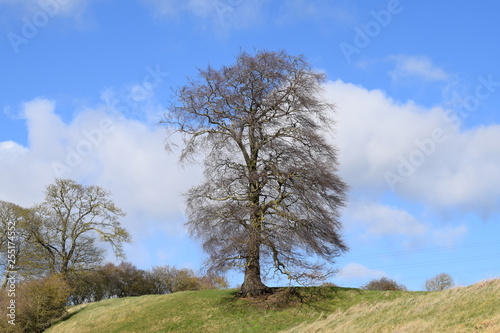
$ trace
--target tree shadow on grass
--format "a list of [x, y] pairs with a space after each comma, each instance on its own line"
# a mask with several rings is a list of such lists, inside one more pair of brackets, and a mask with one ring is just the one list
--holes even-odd
[[75, 315], [81, 312], [88, 307], [89, 304], [88, 304], [80, 306], [77, 310], [76, 310], [69, 312], [68, 311], [54, 321], [51, 325], [51, 327], [59, 323], [65, 322]]
[[[339, 308], [342, 303], [352, 297], [352, 293], [360, 294], [364, 291], [353, 288], [327, 287], [275, 287], [269, 289], [268, 293], [255, 297], [247, 297], [243, 298], [239, 297], [237, 291], [220, 300], [221, 306], [228, 307], [233, 307], [235, 311], [236, 309], [251, 306], [259, 309], [277, 311], [291, 309], [303, 310], [305, 308], [311, 309], [320, 312], [332, 312]], [[244, 303], [238, 302], [243, 301]]]

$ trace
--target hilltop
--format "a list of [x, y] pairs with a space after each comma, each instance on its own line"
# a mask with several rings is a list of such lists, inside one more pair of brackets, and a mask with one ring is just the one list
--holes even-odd
[[315, 332], [494, 332], [500, 331], [500, 279], [483, 282], [467, 287], [438, 292], [370, 291], [350, 288], [330, 287], [316, 287], [281, 289], [276, 294], [258, 299], [239, 299], [235, 297], [236, 290], [209, 290], [180, 292], [167, 295], [153, 295], [104, 300], [99, 302], [71, 307], [68, 315], [47, 331], [48, 333], [123, 332]]

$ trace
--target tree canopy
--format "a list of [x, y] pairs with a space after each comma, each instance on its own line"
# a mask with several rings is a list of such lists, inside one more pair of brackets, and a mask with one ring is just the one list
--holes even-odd
[[[110, 244], [117, 256], [121, 257], [123, 253], [122, 244], [131, 240], [127, 231], [121, 226], [119, 219], [126, 214], [110, 200], [110, 193], [99, 186], [85, 186], [68, 179], [57, 179], [55, 183], [47, 186], [44, 201], [30, 208], [23, 208], [8, 202], [0, 202], [0, 220], [3, 225], [8, 225], [10, 221], [15, 221], [14, 233], [15, 241], [11, 242], [16, 250], [15, 261], [16, 270], [26, 276], [40, 276], [46, 273], [60, 273], [65, 274], [72, 270], [81, 270], [100, 264], [103, 258], [104, 251], [98, 242]], [[8, 244], [6, 240], [8, 235], [0, 232], [1, 247], [6, 250]]]
[[183, 134], [183, 148], [180, 158], [181, 164], [203, 157], [204, 179], [202, 183], [191, 188], [186, 194], [188, 226], [191, 233], [201, 239], [208, 255], [207, 268], [219, 272], [238, 267], [244, 269], [245, 277], [241, 292], [245, 295], [256, 295], [266, 291], [266, 286], [262, 283], [261, 274], [285, 274], [289, 279], [300, 281], [323, 278], [333, 271], [329, 264], [347, 248], [340, 235], [341, 223], [339, 219], [340, 209], [345, 203], [347, 186], [337, 174], [337, 151], [325, 136], [334, 124], [331, 117], [334, 107], [321, 98], [321, 84], [325, 79], [324, 74], [314, 71], [302, 56], [292, 56], [285, 52], [259, 51], [254, 55], [243, 52], [238, 55], [234, 65], [200, 70], [198, 77], [177, 90], [175, 100], [169, 108], [163, 121], [170, 132], [167, 148], [175, 144], [174, 133]]

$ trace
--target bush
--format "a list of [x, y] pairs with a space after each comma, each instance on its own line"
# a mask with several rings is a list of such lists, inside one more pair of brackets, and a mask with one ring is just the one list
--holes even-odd
[[[3, 319], [0, 322], [0, 328], [2, 332], [24, 332], [37, 333], [42, 332], [53, 324], [52, 323], [66, 312], [65, 307], [71, 292], [70, 288], [68, 284], [61, 275], [52, 275], [46, 278], [33, 280], [16, 286], [15, 291], [15, 296], [11, 297], [7, 293], [5, 289], [0, 296], [0, 313]], [[10, 324], [4, 319], [7, 318], [7, 305], [11, 303], [11, 300], [15, 300], [15, 326]]]
[[400, 284], [399, 285], [396, 281], [386, 278], [388, 277], [383, 277], [379, 279], [374, 279], [372, 280], [367, 284], [361, 287], [361, 288], [366, 290], [383, 291], [406, 291], [407, 289], [404, 285]]
[[201, 289], [226, 289], [229, 287], [229, 283], [226, 278], [227, 277], [214, 274], [208, 274], [206, 275], [198, 278], [200, 282], [201, 286]]
[[150, 291], [151, 294], [164, 294], [188, 290], [213, 289], [223, 289], [228, 287], [228, 282], [225, 277], [213, 274], [208, 274], [201, 277], [197, 276], [191, 269], [179, 269], [167, 265], [154, 267], [151, 271], [146, 272], [145, 278], [148, 285], [151, 286]]
[[70, 303], [74, 305], [79, 304], [92, 302], [96, 302], [109, 297], [109, 292], [106, 277], [101, 269], [97, 270], [91, 270], [73, 271], [67, 276], [67, 280], [72, 290], [72, 293], [69, 299]]
[[137, 268], [136, 266], [128, 262], [122, 262], [117, 266], [112, 263], [109, 263], [99, 269], [99, 274], [101, 274], [103, 278], [98, 281], [97, 283], [103, 291], [102, 293], [106, 298], [138, 296], [150, 294], [152, 288], [146, 279], [146, 272]]
[[95, 270], [81, 271], [74, 271], [69, 274], [67, 279], [72, 289], [72, 293], [70, 297], [70, 304], [78, 304], [97, 301], [108, 298], [116, 298], [154, 294], [166, 294], [181, 291], [189, 290], [212, 289], [220, 289], [228, 287], [228, 283], [226, 278], [222, 276], [211, 274], [200, 277], [196, 275], [193, 270], [184, 268], [180, 269], [170, 266], [158, 266], [149, 271], [141, 270], [136, 267], [132, 264], [127, 262], [123, 262], [118, 265], [108, 263]]
[[428, 291], [440, 291], [451, 288], [454, 286], [454, 282], [451, 276], [445, 273], [440, 273], [442, 274], [439, 274], [433, 278], [426, 281], [425, 285], [425, 289]]
[[173, 288], [172, 292], [186, 291], [191, 290], [198, 290], [202, 289], [202, 285], [199, 279], [191, 269], [183, 268], [184, 269], [175, 270], [173, 277]]

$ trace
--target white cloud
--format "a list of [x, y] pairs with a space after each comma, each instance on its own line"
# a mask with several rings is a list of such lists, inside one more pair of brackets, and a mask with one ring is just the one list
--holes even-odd
[[246, 1], [240, 0], [189, 0], [185, 1], [181, 0], [141, 0], [146, 4], [152, 8], [157, 18], [167, 17], [169, 19], [175, 18], [186, 13], [195, 17], [199, 28], [204, 30], [208, 28], [215, 30], [219, 34], [226, 34], [232, 29], [240, 29], [257, 26], [262, 22], [261, 11], [261, 7], [265, 1], [263, 0]]
[[384, 271], [375, 269], [371, 269], [363, 265], [356, 263], [350, 263], [341, 268], [340, 272], [337, 277], [339, 279], [346, 282], [354, 280], [360, 280], [360, 279], [364, 280], [375, 279], [383, 277], [388, 275]]
[[500, 174], [498, 170], [500, 159], [500, 125], [490, 125], [464, 131], [453, 138], [447, 144], [447, 149], [439, 159], [442, 166], [438, 174], [430, 180], [421, 179], [420, 191], [423, 191], [423, 186], [433, 186], [435, 190], [429, 193], [431, 199], [448, 206], [464, 206], [470, 208], [477, 206], [485, 207], [485, 212], [492, 212], [497, 211], [500, 203]]
[[306, 20], [312, 24], [317, 23], [337, 24], [347, 26], [353, 26], [357, 20], [355, 5], [348, 1], [337, 1], [333, 4], [329, 1], [319, 0], [312, 1], [296, 0], [287, 1], [277, 6], [272, 18], [263, 16], [264, 6], [269, 6], [271, 2], [267, 0], [255, 0], [249, 1], [241, 0], [140, 0], [152, 9], [156, 18], [179, 19], [183, 14], [187, 14], [196, 19], [196, 25], [198, 29], [211, 31], [224, 36], [236, 29], [260, 29], [265, 26], [273, 25], [284, 26], [297, 23], [297, 21]]
[[468, 231], [468, 229], [464, 224], [457, 226], [446, 226], [442, 228], [434, 230], [432, 236], [432, 240], [435, 244], [439, 244], [439, 246], [453, 246], [457, 244], [457, 240], [464, 238]]
[[[340, 81], [326, 83], [325, 96], [337, 105], [336, 119], [337, 123], [334, 142], [339, 148], [341, 174], [351, 187], [351, 195], [363, 193], [377, 196], [390, 190], [406, 199], [422, 203], [436, 209], [457, 208], [485, 215], [500, 212], [500, 175], [498, 168], [500, 161], [500, 133], [500, 125], [496, 124], [469, 129], [461, 129], [456, 122], [449, 122], [449, 111], [439, 107], [429, 108], [419, 106], [412, 102], [399, 103], [388, 97], [380, 90], [368, 90], [362, 87]], [[391, 186], [388, 175], [399, 177]], [[436, 130], [442, 131], [437, 142], [435, 136]]]
[[[201, 170], [196, 166], [183, 169], [178, 166], [176, 153], [168, 154], [164, 150], [165, 130], [157, 126], [151, 127], [134, 120], [126, 119], [106, 106], [85, 109], [69, 123], [63, 122], [57, 113], [57, 107], [54, 102], [44, 99], [36, 99], [22, 105], [29, 133], [29, 146], [24, 147], [12, 141], [0, 142], [0, 200], [10, 201], [24, 206], [30, 206], [43, 200], [44, 187], [53, 182], [56, 177], [71, 178], [81, 183], [99, 185], [112, 192], [112, 200], [128, 214], [121, 222], [132, 235], [135, 244], [129, 249], [145, 252], [157, 250], [147, 248], [150, 244], [144, 240], [161, 233], [174, 238], [187, 233], [184, 229], [183, 200], [180, 194], [185, 191], [202, 177]], [[162, 244], [156, 244], [158, 248], [162, 248]]]
[[344, 224], [348, 232], [356, 235], [361, 241], [365, 242], [369, 240], [380, 241], [381, 238], [387, 239], [391, 239], [391, 242], [395, 241], [408, 248], [419, 248], [424, 245], [433, 246], [451, 246], [455, 244], [467, 234], [468, 228], [463, 224], [454, 225], [450, 223], [446, 224], [435, 224], [428, 222], [423, 222], [405, 210], [394, 206], [385, 205], [374, 202], [359, 202], [354, 197], [349, 204], [343, 216]]
[[[325, 85], [325, 96], [337, 104], [335, 143], [340, 149], [341, 175], [351, 187], [349, 208], [346, 212], [346, 226], [361, 234], [382, 237], [397, 237], [403, 243], [453, 244], [468, 232], [467, 223], [460, 221], [444, 225], [437, 225], [414, 216], [400, 207], [385, 206], [375, 202], [390, 189], [383, 174], [389, 171], [397, 173], [400, 158], [405, 158], [418, 147], [417, 141], [424, 142], [436, 128], [442, 128], [446, 133], [447, 140], [435, 145], [433, 151], [418, 168], [395, 187], [395, 195], [438, 210], [450, 208], [485, 214], [499, 212], [500, 188], [500, 175], [497, 170], [500, 163], [500, 125], [492, 125], [463, 130], [444, 120], [445, 110], [441, 108], [424, 108], [412, 102], [398, 103], [378, 90], [368, 90], [360, 86], [337, 81]], [[27, 123], [29, 138], [27, 148], [13, 141], [0, 142], [0, 200], [11, 201], [27, 207], [42, 200], [44, 187], [52, 182], [56, 176], [68, 177], [88, 184], [97, 184], [112, 191], [114, 201], [129, 214], [123, 222], [140, 246], [148, 246], [144, 240], [155, 234], [185, 235], [182, 198], [178, 195], [202, 178], [200, 166], [193, 166], [185, 170], [178, 168], [175, 154], [168, 155], [163, 148], [165, 136], [164, 129], [124, 117], [114, 108], [116, 95], [110, 90], [103, 94], [104, 105], [83, 110], [69, 123], [62, 121], [55, 102], [44, 99], [35, 99], [22, 105], [22, 111]], [[148, 116], [162, 109], [142, 100], [139, 107], [147, 107]]]
[[419, 237], [428, 232], [428, 226], [420, 222], [414, 217], [406, 211], [399, 209], [395, 207], [391, 207], [375, 203], [355, 203], [350, 205], [348, 212], [350, 217], [358, 222], [358, 224], [362, 225], [364, 230], [371, 235], [398, 235]]
[[335, 2], [320, 0], [288, 0], [290, 1], [283, 2], [280, 8], [280, 13], [277, 17], [277, 23], [283, 25], [296, 23], [297, 21], [302, 19], [314, 22], [328, 21], [329, 24], [335, 23], [351, 27], [357, 23], [356, 10], [354, 2], [344, 1], [335, 1]]
[[395, 81], [405, 78], [417, 78], [429, 81], [446, 81], [450, 76], [441, 68], [435, 66], [430, 59], [424, 56], [415, 56], [399, 55], [389, 58], [396, 63], [396, 68], [389, 72], [389, 76]]
[[28, 151], [28, 149], [12, 141], [6, 141], [4, 142], [0, 142], [0, 154], [2, 157], [2, 161], [0, 161], [2, 163], [11, 163], [16, 160], [23, 155]]
[[414, 140], [429, 134], [439, 124], [443, 124], [441, 110], [437, 109], [427, 110], [410, 101], [404, 104], [396, 102], [379, 90], [367, 90], [360, 86], [340, 81], [326, 83], [325, 88], [326, 98], [335, 103], [337, 126], [335, 130], [335, 142], [340, 149], [341, 172], [351, 186], [356, 189], [376, 188], [384, 191], [387, 187], [383, 173], [391, 167], [399, 154], [409, 151], [414, 148]]

